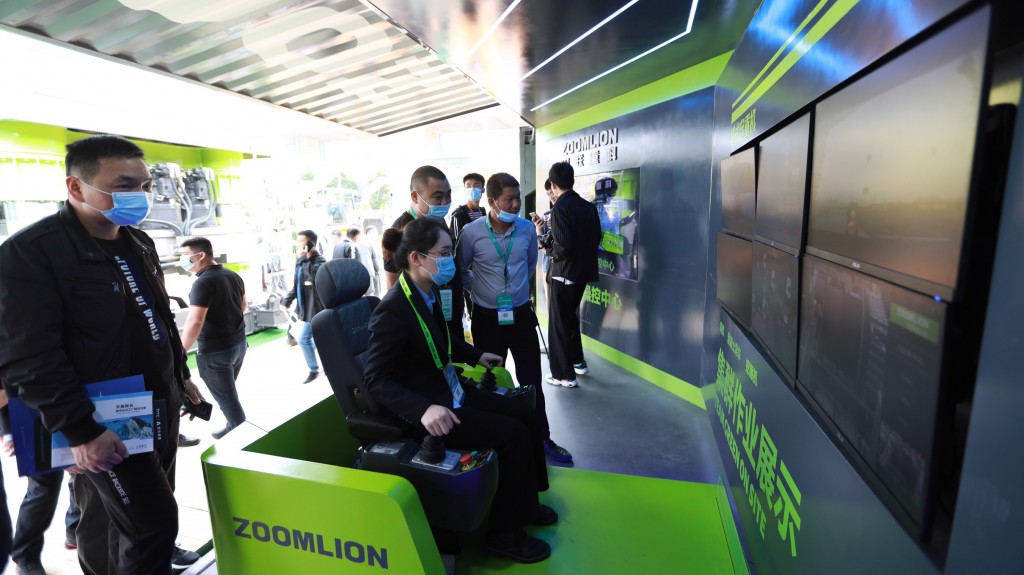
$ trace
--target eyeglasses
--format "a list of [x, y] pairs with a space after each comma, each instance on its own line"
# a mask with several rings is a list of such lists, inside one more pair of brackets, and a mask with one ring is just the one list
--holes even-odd
[[443, 252], [427, 252], [422, 255], [431, 255], [440, 258], [453, 257], [455, 252], [449, 251]]

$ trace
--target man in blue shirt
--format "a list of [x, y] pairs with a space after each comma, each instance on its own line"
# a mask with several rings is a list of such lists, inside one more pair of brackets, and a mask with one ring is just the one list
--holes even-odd
[[504, 360], [511, 350], [516, 369], [516, 376], [520, 385], [535, 385], [537, 398], [536, 408], [546, 454], [558, 463], [572, 462], [571, 454], [551, 440], [541, 381], [540, 347], [536, 332], [537, 320], [530, 301], [530, 281], [535, 272], [538, 255], [537, 234], [533, 223], [517, 215], [521, 206], [520, 183], [507, 172], [491, 175], [486, 184], [486, 200], [490, 208], [486, 216], [475, 221], [463, 228], [457, 247], [457, 262], [466, 289], [470, 292], [474, 305], [472, 331], [474, 346], [498, 355]]

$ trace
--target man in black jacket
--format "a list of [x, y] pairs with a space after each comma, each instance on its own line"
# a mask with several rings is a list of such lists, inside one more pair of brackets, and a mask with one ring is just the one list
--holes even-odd
[[551, 193], [555, 198], [550, 217], [551, 233], [541, 242], [551, 257], [550, 268], [551, 282], [549, 308], [549, 360], [551, 372], [545, 379], [546, 383], [568, 387], [577, 387], [576, 374], [584, 374], [589, 371], [583, 355], [580, 327], [579, 308], [587, 283], [599, 280], [597, 250], [602, 235], [598, 213], [594, 205], [581, 197], [572, 189], [574, 184], [574, 170], [567, 161], [553, 164], [549, 171]]
[[[22, 230], [0, 245], [0, 375], [9, 391], [41, 414], [42, 424], [51, 432], [63, 432], [71, 445], [76, 464], [71, 470], [83, 474], [74, 489], [83, 513], [77, 534], [80, 565], [85, 573], [167, 574], [170, 569], [179, 520], [173, 490], [179, 418], [176, 406], [181, 405], [183, 394], [196, 404], [202, 399], [189, 373], [163, 281], [162, 268], [151, 237], [129, 226], [142, 222], [150, 209], [152, 179], [141, 149], [133, 143], [117, 136], [92, 136], [68, 145], [66, 160], [68, 198], [59, 211]], [[93, 419], [94, 406], [86, 394], [85, 384], [129, 376], [140, 373], [154, 400], [166, 404], [164, 441], [155, 451], [130, 455], [118, 435]]]
[[296, 312], [300, 321], [300, 333], [298, 341], [309, 369], [309, 373], [303, 384], [308, 384], [319, 376], [319, 366], [311, 331], [311, 320], [323, 307], [315, 288], [315, 277], [318, 270], [327, 261], [317, 250], [317, 234], [311, 230], [304, 230], [297, 233], [298, 257], [295, 267], [295, 276], [292, 290], [281, 301], [281, 306], [286, 312], [293, 301], [298, 301]]

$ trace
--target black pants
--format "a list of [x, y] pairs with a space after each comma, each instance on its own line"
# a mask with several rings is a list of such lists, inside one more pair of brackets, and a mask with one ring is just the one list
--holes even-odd
[[7, 498], [3, 478], [2, 469], [0, 469], [0, 573], [2, 573], [10, 555], [12, 539], [12, 526], [7, 503]]
[[492, 503], [489, 524], [490, 531], [500, 532], [523, 527], [534, 517], [539, 507], [538, 493], [549, 488], [545, 457], [534, 412], [527, 403], [470, 387], [466, 389], [465, 404], [454, 411], [460, 422], [444, 439], [446, 447], [468, 450], [494, 448], [498, 457], [498, 487]]
[[552, 376], [557, 379], [576, 379], [573, 364], [584, 361], [580, 328], [579, 308], [587, 283], [566, 284], [552, 279], [550, 288], [551, 300], [549, 304], [549, 336], [548, 340], [549, 352], [549, 361]]
[[[55, 514], [65, 474], [62, 470], [50, 473], [28, 477], [28, 486], [18, 514], [11, 552], [11, 558], [18, 566], [40, 561], [44, 543], [44, 535], [51, 523]], [[80, 520], [81, 512], [77, 504], [73, 488], [73, 478], [69, 476], [68, 486], [71, 497], [70, 503], [65, 515], [66, 541], [76, 543], [76, 530]]]
[[520, 385], [533, 385], [536, 390], [536, 416], [542, 439], [549, 439], [550, 432], [542, 386], [542, 379], [539, 342], [535, 331], [538, 325], [536, 316], [528, 305], [514, 309], [514, 325], [499, 325], [496, 310], [477, 306], [471, 328], [474, 346], [483, 351], [498, 355], [505, 361], [510, 351], [515, 363], [516, 378]]
[[[177, 409], [168, 412], [164, 446], [159, 451], [132, 455], [106, 473], [85, 473], [75, 480], [75, 494], [83, 513], [77, 534], [79, 563], [85, 575], [169, 575], [171, 571], [171, 557], [178, 531], [178, 508], [173, 494], [175, 461], [180, 420]], [[168, 405], [180, 405], [180, 397], [176, 402], [168, 400]]]

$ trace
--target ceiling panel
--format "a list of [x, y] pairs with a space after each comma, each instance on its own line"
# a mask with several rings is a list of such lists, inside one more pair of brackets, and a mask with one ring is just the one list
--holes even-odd
[[275, 0], [3, 0], [0, 4], [0, 24], [39, 35], [316, 116], [375, 135], [382, 135], [497, 104], [486, 91], [401, 30], [372, 7], [355, 0], [321, 0], [300, 2]]
[[503, 103], [533, 125], [544, 125], [733, 50], [761, 0], [327, 0], [0, 0], [0, 28], [7, 27], [296, 111], [369, 134], [384, 135]]
[[498, 100], [519, 111], [525, 119], [536, 125], [546, 124], [732, 50], [759, 6], [760, 0], [703, 1], [697, 0], [579, 0], [554, 2], [545, 0], [374, 0], [375, 5], [454, 65], [486, 87]]

